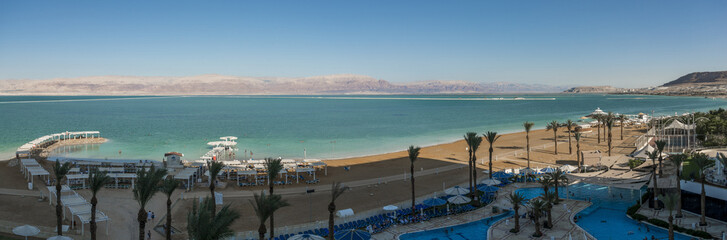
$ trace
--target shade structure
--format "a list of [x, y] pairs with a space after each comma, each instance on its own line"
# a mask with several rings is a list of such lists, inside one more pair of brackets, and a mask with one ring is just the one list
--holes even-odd
[[65, 236], [55, 236], [47, 238], [47, 240], [73, 240], [72, 238]]
[[424, 199], [423, 204], [424, 204], [431, 207], [441, 206], [446, 204], [448, 202], [444, 200], [439, 198], [430, 198], [425, 200]]
[[324, 240], [326, 239], [318, 235], [306, 234], [297, 234], [299, 235], [295, 235], [287, 239], [290, 240]]
[[483, 180], [482, 183], [483, 184], [490, 186], [495, 185], [501, 184], [501, 181], [494, 179], [485, 179], [487, 180]]
[[394, 211], [400, 208], [396, 207], [398, 206], [390, 205], [386, 205], [388, 206], [384, 206], [383, 209], [383, 210], [390, 211]]
[[494, 172], [492, 175], [493, 178], [500, 178], [500, 179], [504, 178], [508, 178], [512, 176], [513, 175], [508, 173], [502, 172]]
[[453, 204], [465, 204], [471, 202], [471, 199], [467, 197], [459, 195], [448, 198], [448, 202], [449, 202]]
[[482, 186], [477, 188], [479, 189], [477, 190], [484, 192], [495, 192], [499, 190], [500, 189], [494, 186]]
[[352, 229], [348, 230], [340, 231], [336, 232], [334, 236], [336, 240], [368, 240], [371, 238], [371, 234], [365, 231], [360, 230], [356, 229]]
[[451, 188], [445, 190], [445, 193], [449, 195], [462, 195], [467, 194], [470, 192], [469, 190], [458, 186], [455, 186]]
[[12, 232], [17, 235], [22, 236], [24, 236], [26, 240], [28, 236], [34, 236], [36, 235], [41, 231], [36, 227], [28, 225], [23, 225], [21, 226], [20, 226], [13, 228]]
[[566, 165], [560, 167], [561, 170], [565, 172], [571, 172], [579, 168], [576, 167], [571, 165], [566, 164]]
[[553, 168], [551, 167], [548, 167], [541, 169], [541, 172], [546, 173], [551, 173], [557, 171]]

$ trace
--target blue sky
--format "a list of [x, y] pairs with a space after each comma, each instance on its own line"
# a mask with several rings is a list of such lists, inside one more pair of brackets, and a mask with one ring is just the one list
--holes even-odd
[[278, 76], [295, 77], [347, 73], [368, 75], [394, 82], [429, 80], [463, 80], [481, 82], [501, 81], [563, 85], [611, 85], [627, 87], [639, 87], [657, 85], [694, 71], [727, 71], [727, 1], [373, 1], [20, 1], [0, 0], [0, 79], [37, 79], [105, 75], [182, 76], [214, 73], [245, 76]]

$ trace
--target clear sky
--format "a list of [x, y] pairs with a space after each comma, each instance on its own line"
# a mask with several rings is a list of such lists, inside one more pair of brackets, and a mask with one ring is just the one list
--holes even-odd
[[462, 80], [482, 82], [501, 81], [563, 85], [577, 84], [582, 85], [608, 84], [625, 87], [639, 87], [657, 85], [674, 79], [689, 72], [727, 70], [727, 1], [582, 1], [299, 1], [26, 1], [2, 0], [0, 4], [0, 79], [37, 79], [99, 75], [183, 76], [212, 73], [245, 76], [274, 76], [297, 77], [345, 73], [361, 74], [396, 82], [428, 80]]

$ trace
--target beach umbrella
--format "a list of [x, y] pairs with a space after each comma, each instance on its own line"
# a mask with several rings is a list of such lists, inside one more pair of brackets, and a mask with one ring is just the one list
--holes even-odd
[[451, 188], [445, 190], [445, 193], [449, 195], [461, 195], [468, 194], [470, 191], [468, 189], [457, 186], [455, 186]]
[[384, 210], [389, 211], [393, 211], [398, 210], [398, 207], [393, 205], [386, 205], [388, 206], [384, 206], [383, 209]]
[[306, 234], [297, 234], [299, 235], [295, 235], [287, 239], [290, 240], [324, 240], [326, 239], [318, 235]]
[[479, 189], [477, 190], [484, 192], [495, 192], [499, 190], [500, 189], [494, 186], [482, 186], [477, 188]]
[[508, 173], [502, 172], [494, 172], [492, 175], [493, 178], [500, 178], [500, 179], [504, 178], [508, 178], [513, 175]]
[[448, 202], [444, 200], [439, 198], [430, 198], [425, 200], [424, 199], [423, 203], [428, 206], [432, 207], [445, 205]]
[[482, 183], [483, 184], [490, 186], [495, 185], [501, 184], [501, 181], [494, 179], [485, 179], [487, 180], [483, 180]]
[[569, 172], [573, 171], [577, 169], [577, 167], [567, 164], [565, 165], [560, 167], [561, 170], [565, 172]]
[[471, 202], [471, 199], [467, 197], [460, 195], [455, 195], [457, 196], [450, 197], [448, 200], [448, 202], [455, 204], [463, 204]]
[[36, 227], [28, 225], [23, 225], [21, 226], [20, 226], [13, 228], [12, 232], [17, 235], [22, 236], [24, 236], [26, 240], [28, 236], [34, 236], [36, 235], [41, 231]]
[[551, 167], [548, 167], [541, 169], [541, 172], [546, 173], [551, 173], [557, 171], [553, 168]]
[[60, 236], [55, 236], [47, 238], [47, 240], [74, 240], [71, 238], [66, 236], [62, 236], [58, 235]]
[[368, 240], [371, 238], [371, 234], [365, 231], [356, 229], [352, 229], [348, 230], [345, 230], [336, 232], [334, 236], [336, 240]]

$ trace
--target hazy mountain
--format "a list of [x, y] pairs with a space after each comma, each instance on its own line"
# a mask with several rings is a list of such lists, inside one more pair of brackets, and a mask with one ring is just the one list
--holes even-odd
[[7, 95], [198, 95], [271, 94], [429, 94], [452, 93], [530, 93], [561, 92], [569, 87], [543, 85], [539, 84], [524, 84], [500, 82], [490, 83], [479, 83], [464, 81], [430, 81], [406, 83], [392, 83], [384, 80], [362, 75], [341, 74], [298, 78], [270, 77], [247, 77], [216, 75], [207, 75], [176, 77], [99, 76], [72, 78], [61, 78], [42, 80], [0, 80], [0, 94]]
[[568, 93], [612, 93], [621, 92], [624, 90], [620, 88], [616, 88], [612, 86], [581, 86], [579, 87], [573, 87], [563, 92]]

